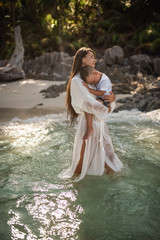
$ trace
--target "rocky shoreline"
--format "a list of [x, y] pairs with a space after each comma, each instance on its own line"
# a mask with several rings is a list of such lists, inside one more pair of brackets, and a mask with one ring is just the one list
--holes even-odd
[[[132, 97], [127, 98], [118, 100], [122, 105], [117, 108], [116, 111], [123, 110], [130, 110], [136, 108], [142, 111], [151, 111], [160, 108], [160, 57], [153, 58], [147, 55], [143, 54], [134, 55], [127, 58], [124, 55], [123, 49], [118, 46], [114, 46], [113, 48], [106, 49], [103, 54], [97, 54], [99, 58], [97, 62], [96, 67], [99, 71], [103, 72], [111, 79], [113, 90], [115, 94], [132, 94]], [[54, 98], [58, 96], [62, 92], [66, 91], [66, 88], [70, 73], [73, 61], [73, 57], [69, 56], [67, 53], [61, 52], [54, 52], [50, 53], [46, 53], [41, 56], [36, 58], [32, 60], [25, 60], [23, 66], [24, 71], [27, 78], [52, 80], [54, 84], [48, 88], [41, 91], [45, 98]], [[55, 85], [54, 81], [66, 81], [66, 83], [59, 85]]]

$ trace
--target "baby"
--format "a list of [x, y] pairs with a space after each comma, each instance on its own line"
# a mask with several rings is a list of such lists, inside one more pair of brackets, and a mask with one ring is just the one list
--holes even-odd
[[[104, 74], [98, 71], [94, 68], [90, 66], [84, 66], [80, 71], [80, 75], [83, 80], [84, 80], [83, 84], [89, 91], [91, 93], [97, 96], [97, 100], [107, 107], [109, 112], [111, 111], [110, 102], [109, 100], [108, 102], [106, 95], [110, 95], [110, 93], [112, 90], [111, 82], [109, 78]], [[92, 121], [93, 115], [85, 112], [86, 119], [87, 123], [87, 130], [84, 136], [84, 139], [88, 139], [89, 137], [93, 132]], [[93, 85], [97, 88], [96, 89], [90, 88], [88, 85], [88, 84]]]

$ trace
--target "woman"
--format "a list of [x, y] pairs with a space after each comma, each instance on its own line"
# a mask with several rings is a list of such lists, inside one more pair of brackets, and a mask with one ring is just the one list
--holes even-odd
[[[101, 103], [96, 100], [96, 96], [90, 93], [87, 88], [83, 86], [82, 81], [80, 77], [79, 72], [81, 68], [88, 65], [94, 67], [96, 63], [95, 54], [93, 50], [89, 48], [83, 48], [79, 49], [75, 55], [73, 63], [71, 72], [70, 79], [67, 86], [67, 92], [66, 103], [68, 115], [70, 116], [71, 123], [74, 124], [77, 118], [78, 124], [75, 139], [73, 153], [72, 165], [66, 170], [59, 174], [59, 177], [64, 179], [72, 177], [75, 173], [80, 175], [74, 181], [78, 181], [85, 177], [86, 174], [95, 175], [102, 175], [105, 171], [109, 172], [112, 171], [116, 172], [121, 170], [123, 167], [122, 163], [115, 154], [109, 132], [105, 120], [108, 115], [108, 108]], [[85, 113], [89, 113], [93, 114], [93, 134], [86, 140], [83, 139], [84, 135], [86, 131], [86, 122]], [[111, 113], [114, 109], [114, 103], [115, 97], [113, 93], [107, 96], [111, 103]]]

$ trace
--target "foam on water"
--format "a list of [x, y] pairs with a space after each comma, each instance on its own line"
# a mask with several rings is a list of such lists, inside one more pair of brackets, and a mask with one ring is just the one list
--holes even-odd
[[22, 123], [26, 124], [35, 123], [39, 123], [45, 121], [50, 121], [59, 122], [59, 121], [61, 122], [65, 120], [66, 120], [66, 113], [60, 113], [58, 114], [51, 114], [43, 115], [39, 117], [35, 117], [24, 120], [17, 118], [17, 117], [12, 119], [11, 122], [12, 123]]
[[[115, 113], [109, 114], [107, 121], [108, 122], [119, 122], [124, 121], [128, 122], [147, 121], [151, 121], [156, 123], [160, 123], [160, 109], [145, 113], [146, 112], [141, 112], [135, 109], [134, 109], [130, 111], [124, 110], [125, 111], [120, 111], [117, 113]], [[11, 120], [10, 122], [3, 123], [0, 125], [16, 124], [29, 124], [33, 123], [50, 122], [59, 122], [61, 123], [67, 120], [67, 116], [66, 112], [62, 113], [56, 114], [51, 114], [43, 115], [39, 117], [34, 117], [24, 120], [16, 117]]]
[[125, 111], [120, 111], [117, 113], [112, 113], [110, 116], [109, 114], [108, 121], [114, 122], [112, 121], [127, 121], [131, 122], [144, 121], [151, 121], [156, 123], [160, 123], [160, 109], [145, 113], [146, 112], [142, 112], [135, 109], [134, 109], [130, 111], [124, 110]]

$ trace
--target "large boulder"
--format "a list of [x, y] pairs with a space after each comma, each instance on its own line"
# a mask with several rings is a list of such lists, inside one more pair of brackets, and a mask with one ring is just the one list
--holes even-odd
[[153, 61], [154, 68], [154, 72], [158, 75], [160, 75], [160, 58], [155, 58]]
[[71, 73], [71, 68], [73, 60], [73, 57], [70, 57], [67, 53], [61, 52], [55, 52], [57, 51], [50, 53], [45, 53], [39, 57], [37, 57], [33, 60], [25, 61], [24, 65], [24, 69], [27, 77], [32, 77], [36, 79], [47, 79], [57, 81], [64, 81], [69, 79], [70, 71]]
[[138, 55], [134, 55], [130, 57], [130, 64], [132, 67], [133, 69], [134, 67], [135, 72], [139, 72], [137, 71], [144, 73], [150, 74], [153, 73], [153, 63], [151, 59], [148, 55], [144, 54], [140, 54]]
[[122, 64], [124, 59], [124, 52], [122, 48], [118, 46], [114, 46], [111, 48], [107, 48], [109, 49], [105, 50], [104, 55], [104, 60], [105, 64], [110, 66], [114, 64]]
[[96, 68], [97, 70], [102, 72], [106, 74], [107, 76], [108, 74], [108, 70], [107, 72], [108, 68], [105, 63], [103, 58], [102, 58], [98, 60], [96, 64]]

